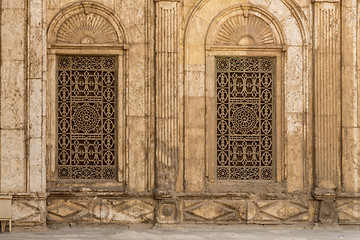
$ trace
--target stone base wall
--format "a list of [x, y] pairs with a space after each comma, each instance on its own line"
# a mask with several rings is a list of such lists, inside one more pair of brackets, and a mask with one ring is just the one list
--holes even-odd
[[[150, 196], [132, 196], [108, 194], [103, 195], [95, 194], [86, 194], [78, 195], [70, 193], [68, 194], [51, 194], [47, 197], [32, 195], [14, 195], [12, 203], [13, 225], [25, 227], [32, 226], [43, 226], [55, 224], [83, 223], [114, 224], [147, 224], [154, 225], [158, 222], [178, 223], [183, 224], [245, 224], [296, 225], [300, 224], [309, 225], [319, 222], [319, 210], [320, 202], [306, 196], [300, 197], [294, 196], [281, 199], [254, 195], [246, 197], [233, 195], [229, 196], [180, 196], [174, 201], [175, 211], [167, 217], [160, 213], [169, 204], [156, 200]], [[347, 225], [360, 225], [360, 200], [352, 198], [340, 198], [335, 201], [335, 218], [332, 224]]]

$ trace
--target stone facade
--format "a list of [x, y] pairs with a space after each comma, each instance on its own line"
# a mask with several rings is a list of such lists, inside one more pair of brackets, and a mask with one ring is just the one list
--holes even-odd
[[82, 1], [66, 0], [1, 0], [0, 136], [0, 193], [12, 195], [13, 224], [22, 226], [64, 223], [140, 223], [161, 225], [194, 223], [269, 224], [360, 224], [360, 123], [359, 119], [360, 3], [354, 0], [112, 0]]

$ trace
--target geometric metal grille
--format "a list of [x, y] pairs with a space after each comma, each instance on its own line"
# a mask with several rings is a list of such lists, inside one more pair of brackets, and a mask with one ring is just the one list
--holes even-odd
[[274, 59], [268, 58], [230, 57], [216, 57], [216, 67], [217, 117], [217, 163], [216, 165], [217, 179], [222, 180], [272, 180], [274, 177], [274, 172], [273, 151], [274, 147], [273, 140], [274, 124], [273, 103], [274, 99], [273, 95], [274, 73]]
[[59, 56], [57, 66], [57, 127], [58, 131], [57, 136], [57, 175], [59, 179], [116, 179], [116, 167], [117, 161], [115, 152], [116, 146], [116, 133], [115, 129], [116, 121], [116, 77], [115, 73], [116, 67], [116, 61], [115, 57], [107, 56]]

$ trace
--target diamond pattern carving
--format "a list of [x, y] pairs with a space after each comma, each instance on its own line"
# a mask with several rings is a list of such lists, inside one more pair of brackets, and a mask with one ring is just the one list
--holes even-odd
[[348, 200], [345, 200], [341, 201], [337, 201], [337, 208], [339, 220], [339, 223], [344, 224], [359, 224], [360, 220], [360, 201], [353, 200], [349, 201]]
[[142, 223], [149, 223], [153, 222], [154, 214], [153, 216], [154, 210], [154, 205], [152, 201], [138, 200], [104, 200], [102, 203], [102, 211], [105, 213], [103, 217], [103, 221], [110, 222], [121, 222]]
[[208, 201], [184, 200], [182, 212], [182, 221], [189, 222], [202, 222], [215, 223], [236, 222], [259, 223], [265, 224], [301, 222], [302, 221], [309, 221], [309, 209], [306, 204], [294, 202], [286, 200], [271, 201], [233, 200], [228, 200], [218, 199], [220, 200]]
[[59, 222], [57, 223], [66, 222], [110, 222], [117, 223], [115, 222], [130, 223], [149, 223], [153, 222], [154, 205], [153, 200], [112, 200], [93, 198], [95, 199], [89, 200], [71, 199], [73, 200], [56, 199], [48, 200], [48, 222]]
[[47, 218], [48, 222], [67, 222], [71, 220], [72, 222], [89, 221], [99, 221], [99, 218], [97, 218], [95, 213], [96, 209], [95, 206], [100, 204], [99, 200], [86, 201], [78, 200], [62, 200], [55, 199], [57, 200], [52, 200], [48, 201], [48, 214]]
[[242, 217], [243, 217], [242, 213], [243, 209], [242, 205], [246, 202], [243, 201], [184, 201], [183, 217], [185, 221], [204, 222], [239, 222], [243, 221]]
[[45, 201], [37, 200], [16, 200], [12, 202], [12, 221], [13, 219], [15, 225], [19, 225], [33, 223], [37, 223], [37, 224], [46, 222], [45, 221]]
[[256, 213], [252, 219], [249, 219], [250, 222], [273, 222], [271, 223], [278, 222], [306, 221], [309, 219], [308, 212], [308, 208], [305, 204], [297, 203], [290, 201], [286, 201], [259, 201], [255, 203], [252, 203], [252, 206], [256, 208]]

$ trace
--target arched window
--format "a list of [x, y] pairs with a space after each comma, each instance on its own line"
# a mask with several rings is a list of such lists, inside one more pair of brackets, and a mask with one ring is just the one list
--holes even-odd
[[71, 5], [58, 13], [52, 21], [48, 30], [48, 99], [49, 113], [48, 122], [49, 134], [48, 138], [51, 149], [49, 160], [50, 173], [49, 180], [54, 182], [66, 180], [72, 182], [82, 180], [113, 181], [115, 186], [119, 186], [118, 182], [123, 180], [122, 168], [124, 161], [124, 111], [125, 73], [127, 41], [125, 32], [120, 22], [112, 12], [103, 6], [88, 1]]
[[284, 39], [276, 24], [276, 20], [262, 10], [250, 5], [241, 5], [229, 9], [218, 15], [209, 28], [206, 40], [206, 72], [207, 92], [214, 92], [215, 97], [207, 102], [207, 150], [208, 174], [210, 181], [221, 182], [225, 180], [281, 181], [282, 176], [281, 169], [283, 158], [281, 150], [283, 117], [282, 116], [282, 75], [284, 51]]

